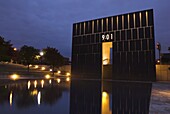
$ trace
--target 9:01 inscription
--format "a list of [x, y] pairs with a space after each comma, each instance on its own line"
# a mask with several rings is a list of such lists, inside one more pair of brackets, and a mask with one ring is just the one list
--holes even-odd
[[113, 40], [113, 34], [105, 34], [107, 35], [103, 34], [102, 37], [102, 42], [114, 41]]

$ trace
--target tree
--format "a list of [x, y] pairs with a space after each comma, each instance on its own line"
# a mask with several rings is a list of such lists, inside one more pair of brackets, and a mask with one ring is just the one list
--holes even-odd
[[168, 51], [170, 51], [170, 47], [168, 47]]
[[23, 46], [22, 46], [19, 52], [19, 56], [21, 61], [23, 61], [23, 63], [27, 65], [27, 69], [29, 73], [29, 65], [34, 63], [36, 55], [40, 54], [39, 53], [39, 50], [34, 48], [35, 47], [25, 45]]
[[56, 48], [48, 47], [43, 50], [45, 54], [44, 55], [44, 59], [48, 64], [52, 66], [53, 72], [53, 76], [54, 74], [54, 67], [58, 67], [57, 68], [63, 65], [64, 63], [64, 58], [59, 52]]
[[9, 41], [5, 41], [5, 39], [4, 38], [0, 36], [0, 61], [10, 61], [14, 53], [14, 48], [12, 47], [13, 43], [12, 45], [10, 39]]

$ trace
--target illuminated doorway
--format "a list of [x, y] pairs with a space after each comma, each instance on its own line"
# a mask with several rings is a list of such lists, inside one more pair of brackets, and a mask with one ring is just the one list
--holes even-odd
[[102, 45], [102, 79], [112, 79], [112, 42], [103, 42]]

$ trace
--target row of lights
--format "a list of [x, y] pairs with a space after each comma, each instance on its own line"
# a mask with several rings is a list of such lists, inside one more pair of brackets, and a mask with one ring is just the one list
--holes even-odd
[[[17, 74], [13, 74], [9, 77], [13, 80], [16, 80], [20, 78], [21, 77]], [[48, 73], [46, 76], [45, 74], [45, 79], [50, 79], [51, 77]], [[57, 77], [57, 81], [59, 84], [61, 80], [58, 78]], [[66, 81], [70, 81], [70, 78], [68, 77], [67, 76]], [[29, 81], [29, 83], [30, 83], [30, 82]], [[35, 81], [35, 83], [36, 83], [36, 82]]]

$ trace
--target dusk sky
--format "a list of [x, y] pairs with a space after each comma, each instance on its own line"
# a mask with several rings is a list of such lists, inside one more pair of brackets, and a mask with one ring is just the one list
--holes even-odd
[[19, 48], [24, 45], [30, 45], [40, 49], [44, 48], [48, 46], [54, 47], [58, 49], [64, 56], [69, 57], [71, 56], [72, 30], [73, 23], [88, 20], [104, 17], [127, 13], [141, 10], [150, 9], [154, 9], [155, 37], [155, 41], [157, 42], [159, 41], [162, 45], [162, 52], [167, 52], [168, 48], [170, 45], [170, 0], [0, 0], [0, 36], [2, 36], [7, 40], [11, 40], [15, 47]]

